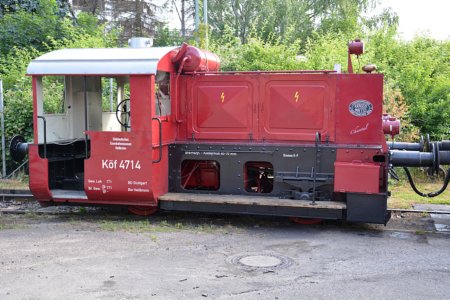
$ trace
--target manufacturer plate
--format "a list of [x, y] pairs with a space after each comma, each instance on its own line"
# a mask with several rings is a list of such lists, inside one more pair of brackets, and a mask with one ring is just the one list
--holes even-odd
[[373, 105], [370, 101], [364, 100], [356, 100], [352, 102], [351, 102], [349, 106], [349, 112], [353, 115], [358, 117], [362, 117], [367, 116], [371, 114], [373, 110]]

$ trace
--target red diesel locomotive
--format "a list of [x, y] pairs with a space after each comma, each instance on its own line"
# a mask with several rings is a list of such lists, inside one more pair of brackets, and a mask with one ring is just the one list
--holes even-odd
[[[29, 154], [30, 190], [42, 205], [72, 204], [95, 205], [126, 205], [133, 213], [149, 215], [158, 209], [268, 215], [345, 220], [355, 222], [385, 223], [391, 218], [387, 209], [388, 187], [388, 172], [392, 166], [426, 166], [436, 170], [442, 165], [450, 164], [450, 141], [415, 143], [386, 143], [385, 134], [396, 135], [401, 125], [396, 119], [382, 114], [383, 90], [383, 75], [375, 73], [372, 66], [364, 67], [365, 73], [353, 74], [350, 55], [363, 53], [362, 41], [349, 42], [349, 73], [342, 73], [338, 70], [311, 71], [239, 72], [219, 72], [220, 59], [212, 53], [185, 44], [177, 48], [140, 47], [117, 49], [69, 49], [50, 52], [32, 61], [26, 72], [33, 78], [34, 140], [27, 144], [22, 137], [15, 137], [10, 146], [12, 156], [18, 160]], [[56, 111], [49, 111], [47, 101], [56, 94], [61, 101]], [[145, 39], [136, 39], [132, 45], [148, 44]], [[448, 174], [440, 192], [444, 191], [450, 179]], [[112, 100], [108, 109], [108, 96]]]

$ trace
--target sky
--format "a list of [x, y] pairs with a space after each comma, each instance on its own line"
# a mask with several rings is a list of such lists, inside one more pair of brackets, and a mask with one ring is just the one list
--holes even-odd
[[381, 0], [380, 10], [385, 7], [391, 7], [393, 11], [397, 13], [399, 17], [399, 32], [402, 38], [406, 40], [412, 39], [416, 33], [420, 33], [428, 31], [432, 38], [443, 40], [446, 39], [450, 39], [450, 0]]

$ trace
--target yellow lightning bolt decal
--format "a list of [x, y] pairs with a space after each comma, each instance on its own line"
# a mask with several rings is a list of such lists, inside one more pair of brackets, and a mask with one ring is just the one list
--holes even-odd
[[222, 92], [220, 98], [221, 98], [221, 102], [223, 103], [225, 99], [225, 95], [224, 92]]
[[299, 98], [299, 93], [300, 92], [296, 91], [294, 96], [295, 100], [295, 102], [298, 102]]

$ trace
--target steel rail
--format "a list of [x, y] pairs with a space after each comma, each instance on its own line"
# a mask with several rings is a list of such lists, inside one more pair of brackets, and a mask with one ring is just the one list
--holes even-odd
[[420, 213], [437, 214], [450, 214], [450, 211], [442, 211], [437, 210], [433, 211], [429, 210], [423, 210], [405, 209], [389, 209], [387, 210], [393, 213]]
[[16, 198], [23, 198], [27, 199], [34, 200], [34, 196], [30, 193], [27, 193], [25, 190], [17, 192], [18, 193], [12, 192], [13, 190], [9, 192], [2, 191], [4, 192], [0, 193], [0, 200], [3, 201]]
[[[440, 214], [445, 215], [450, 214], [450, 211], [436, 210], [426, 210], [404, 209], [396, 209], [392, 208], [387, 210], [390, 212], [395, 213], [408, 213], [421, 214], [425, 213], [430, 214]], [[35, 201], [34, 196], [30, 193], [0, 193], [0, 201], [3, 201], [18, 198], [24, 200]], [[1, 209], [0, 208], [0, 213], [14, 213], [15, 210]], [[17, 210], [17, 213], [24, 213], [29, 212], [28, 210]], [[48, 212], [36, 212], [39, 214], [45, 214]], [[53, 214], [57, 212], [55, 212], [50, 213]]]

